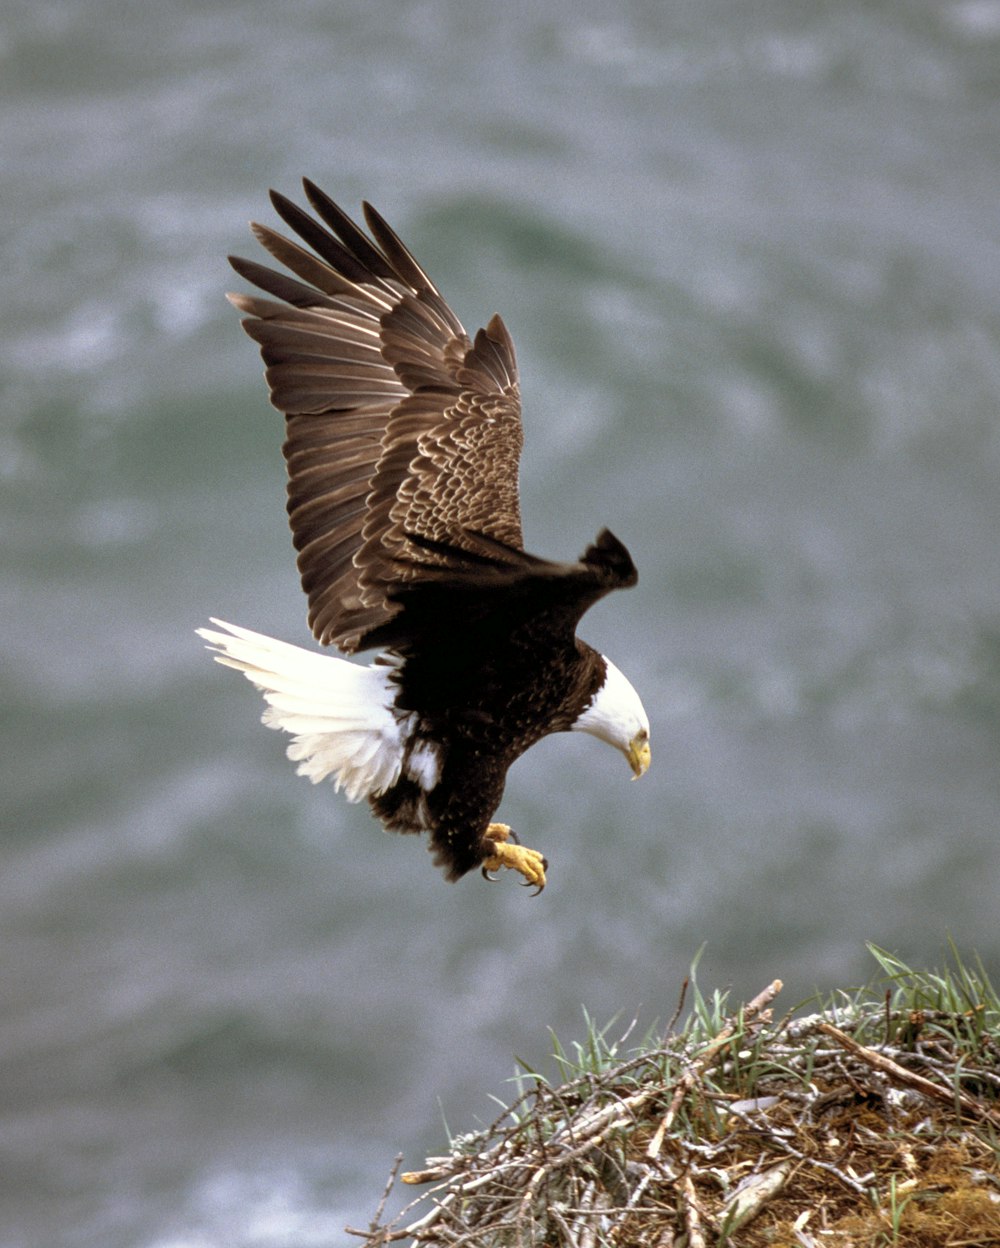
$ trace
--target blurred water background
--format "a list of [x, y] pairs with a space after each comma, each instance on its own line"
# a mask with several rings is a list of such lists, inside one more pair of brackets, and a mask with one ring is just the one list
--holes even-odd
[[[2, 420], [0, 427], [2, 866], [0, 873], [0, 1245], [4, 1248], [299, 1248], [344, 1243], [343, 1224], [367, 1221], [398, 1149], [411, 1167], [493, 1114], [518, 1055], [544, 1066], [552, 1025], [567, 1042], [582, 1033], [582, 1016], [668, 1019], [691, 959], [704, 943], [699, 982], [745, 997], [780, 975], [784, 1002], [869, 979], [868, 939], [916, 963], [940, 963], [948, 937], [1000, 969], [1000, 601], [1000, 4], [993, 0], [818, 0], [814, 3], [372, 0], [213, 1], [8, 0], [0, 25]], [[473, 330], [499, 309], [517, 342], [527, 416], [522, 509], [531, 550], [571, 558], [607, 523], [630, 545], [641, 572], [640, 588], [599, 605], [581, 630], [632, 676], [653, 717], [654, 767], [633, 787], [620, 758], [587, 737], [544, 741], [513, 769], [502, 814], [551, 859], [550, 888], [534, 900], [511, 881], [446, 885], [417, 841], [385, 836], [365, 812], [296, 777], [250, 686], [210, 663], [192, 630], [213, 614], [307, 645], [305, 617], [284, 516], [280, 418], [267, 405], [258, 358], [221, 295], [236, 284], [225, 253], [259, 254], [245, 227], [250, 216], [273, 222], [267, 187], [295, 194], [306, 173], [353, 210], [368, 197], [388, 216]]]

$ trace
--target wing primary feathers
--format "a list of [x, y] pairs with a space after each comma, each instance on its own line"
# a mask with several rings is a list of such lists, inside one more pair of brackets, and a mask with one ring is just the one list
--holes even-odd
[[[310, 283], [331, 296], [356, 295], [357, 283], [353, 277], [345, 272], [339, 272], [336, 267], [323, 262], [297, 244], [263, 225], [252, 223], [251, 228], [258, 241], [277, 259], [305, 281]], [[363, 281], [363, 272], [345, 251], [344, 265], [356, 272], [358, 277]], [[334, 245], [340, 246], [331, 236], [323, 234], [327, 241], [326, 251], [331, 251]]]
[[606, 528], [600, 531], [594, 543], [587, 548], [582, 557], [582, 562], [600, 572], [609, 585], [619, 588], [624, 588], [636, 585], [639, 576], [632, 559], [625, 545]]
[[338, 235], [352, 255], [375, 277], [392, 279], [397, 276], [390, 264], [358, 227], [329, 196], [308, 179], [303, 179], [303, 185], [310, 203], [325, 223]]
[[360, 284], [371, 278], [371, 273], [360, 259], [353, 254], [349, 248], [335, 238], [314, 221], [307, 213], [278, 191], [270, 190], [270, 197], [275, 209], [282, 218], [322, 259], [326, 261], [339, 273], [355, 284]]
[[436, 288], [427, 274], [419, 265], [395, 232], [371, 204], [363, 202], [363, 210], [365, 219], [374, 237], [397, 274], [418, 291], [425, 289], [436, 292]]
[[305, 284], [258, 263], [241, 257], [230, 255], [228, 260], [232, 268], [245, 280], [281, 300], [296, 307], [305, 308], [321, 306], [336, 307], [334, 301], [313, 286]]

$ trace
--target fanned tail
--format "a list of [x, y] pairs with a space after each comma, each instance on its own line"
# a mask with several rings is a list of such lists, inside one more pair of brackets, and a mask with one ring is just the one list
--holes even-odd
[[362, 666], [333, 656], [316, 653], [213, 618], [212, 623], [225, 632], [205, 628], [196, 630], [215, 652], [216, 661], [242, 672], [263, 694], [268, 706], [261, 719], [266, 726], [294, 734], [286, 755], [298, 764], [297, 772], [316, 783], [331, 775], [352, 803], [392, 788], [400, 776], [403, 752], [402, 729], [392, 712], [393, 689], [388, 680], [392, 669], [384, 665]]

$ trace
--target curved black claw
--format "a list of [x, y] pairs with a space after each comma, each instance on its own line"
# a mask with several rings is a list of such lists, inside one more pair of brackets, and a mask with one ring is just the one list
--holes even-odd
[[483, 878], [489, 882], [494, 883], [498, 883], [498, 876], [491, 874], [484, 865], [481, 869], [481, 874]]
[[[536, 886], [532, 896], [537, 896], [545, 889], [545, 883], [541, 884]], [[547, 872], [548, 866], [548, 860], [543, 857], [542, 860], [542, 870]], [[521, 881], [521, 886], [526, 887], [531, 887], [531, 881], [527, 880]]]

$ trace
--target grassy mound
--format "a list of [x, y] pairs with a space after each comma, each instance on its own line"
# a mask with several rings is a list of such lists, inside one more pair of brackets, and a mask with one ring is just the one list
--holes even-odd
[[614, 1041], [588, 1021], [586, 1038], [567, 1049], [553, 1036], [558, 1086], [521, 1063], [520, 1094], [487, 1129], [453, 1139], [447, 1156], [428, 1159], [427, 1169], [398, 1177], [425, 1190], [393, 1219], [381, 1220], [399, 1165], [398, 1159], [373, 1222], [366, 1230], [347, 1228], [369, 1248], [407, 1240], [416, 1245], [492, 1248], [785, 1248], [878, 1248], [894, 1244], [927, 1248], [996, 1248], [1000, 1243], [1000, 1002], [980, 963], [966, 965], [952, 949], [953, 964], [942, 972], [914, 971], [885, 952], [871, 948], [885, 976], [881, 987], [810, 1004], [810, 1013], [776, 1019], [770, 1006], [782, 987], [778, 980], [733, 1013], [723, 993], [704, 998], [693, 975], [686, 987], [693, 1003], [681, 1024], [685, 995], [667, 1031], [627, 1049], [628, 1033]]

